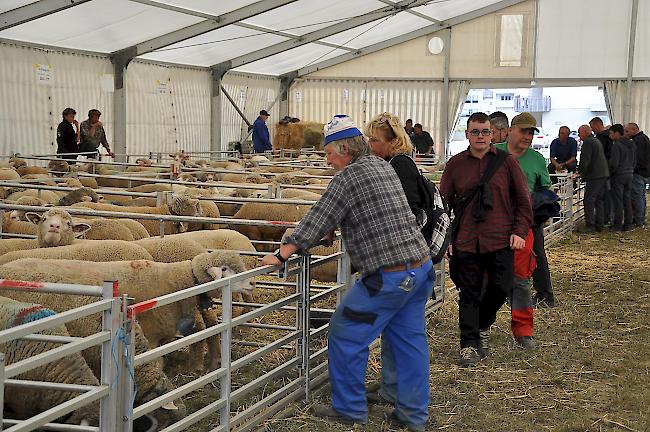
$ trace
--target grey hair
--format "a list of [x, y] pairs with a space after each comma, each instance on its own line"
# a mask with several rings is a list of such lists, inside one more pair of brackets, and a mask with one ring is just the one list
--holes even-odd
[[508, 120], [506, 117], [499, 116], [490, 120], [491, 126], [492, 126], [500, 130], [502, 129], [506, 129], [509, 127]]
[[347, 144], [347, 154], [351, 156], [353, 160], [361, 156], [369, 155], [371, 150], [369, 145], [362, 135], [361, 135], [350, 138], [346, 138], [330, 142], [325, 145], [332, 145], [335, 150], [337, 154], [344, 154], [343, 146]]

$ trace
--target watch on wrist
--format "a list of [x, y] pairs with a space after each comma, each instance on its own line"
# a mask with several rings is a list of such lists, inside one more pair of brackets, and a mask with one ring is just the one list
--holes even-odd
[[284, 263], [288, 260], [282, 256], [280, 250], [281, 249], [276, 249], [273, 254], [281, 263]]

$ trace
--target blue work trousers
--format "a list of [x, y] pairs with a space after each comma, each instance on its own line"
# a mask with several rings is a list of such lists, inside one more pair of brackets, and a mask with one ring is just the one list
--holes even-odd
[[[382, 270], [358, 280], [346, 294], [331, 319], [328, 340], [328, 363], [332, 394], [332, 408], [349, 418], [361, 422], [367, 422], [368, 413], [365, 386], [365, 379], [370, 345], [382, 332], [390, 347], [393, 363], [381, 366], [391, 368], [396, 376], [395, 393], [395, 409], [397, 417], [409, 425], [424, 425], [428, 420], [429, 390], [429, 355], [425, 324], [424, 306], [431, 294], [435, 275], [431, 262], [427, 261], [420, 267], [397, 272], [386, 272]], [[414, 279], [413, 287], [405, 289], [399, 285], [409, 276]]]

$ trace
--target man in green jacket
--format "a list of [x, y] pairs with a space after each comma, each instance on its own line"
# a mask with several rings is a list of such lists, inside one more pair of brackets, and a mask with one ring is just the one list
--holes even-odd
[[577, 170], [579, 175], [585, 183], [584, 205], [585, 223], [584, 232], [602, 231], [604, 223], [605, 196], [607, 189], [607, 184], [609, 177], [609, 172], [608, 163], [604, 153], [603, 145], [598, 139], [593, 136], [591, 127], [585, 124], [578, 129], [579, 136], [582, 141], [582, 146], [580, 160]]

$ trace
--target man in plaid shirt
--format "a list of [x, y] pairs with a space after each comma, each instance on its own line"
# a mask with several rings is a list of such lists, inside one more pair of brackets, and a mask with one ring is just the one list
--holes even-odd
[[328, 362], [332, 393], [332, 406], [316, 405], [312, 409], [316, 416], [347, 424], [367, 422], [368, 415], [365, 382], [369, 345], [383, 332], [394, 354], [395, 364], [383, 366], [394, 368], [393, 375], [397, 376], [395, 409], [389, 420], [412, 431], [424, 431], [428, 419], [429, 383], [429, 356], [425, 327], [424, 306], [431, 293], [435, 275], [429, 256], [429, 249], [410, 210], [400, 181], [391, 165], [379, 158], [369, 155], [370, 147], [348, 116], [337, 116], [325, 126], [325, 149], [329, 163], [340, 172], [333, 178], [322, 197], [305, 216], [280, 249], [263, 259], [262, 265], [276, 265], [282, 263], [294, 252], [307, 250], [339, 226], [352, 263], [360, 273], [358, 280], [347, 292], [331, 319], [328, 340]]

